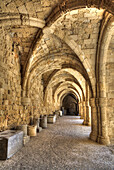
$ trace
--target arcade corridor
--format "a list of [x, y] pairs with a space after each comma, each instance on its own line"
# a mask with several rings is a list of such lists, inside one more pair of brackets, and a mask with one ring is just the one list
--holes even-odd
[[[0, 170], [91, 170], [114, 170], [113, 164], [114, 130], [114, 0], [0, 0], [0, 155]], [[47, 122], [55, 123], [47, 126]], [[13, 156], [9, 160], [1, 161], [10, 157]], [[48, 128], [37, 133], [42, 128]], [[31, 138], [30, 143], [25, 143]], [[55, 124], [56, 118], [60, 117]], [[22, 130], [21, 132], [12, 130]], [[41, 124], [46, 123], [45, 127]], [[26, 144], [24, 148], [22, 144]], [[32, 130], [33, 134], [30, 133]]]
[[48, 128], [44, 130], [35, 137], [32, 137], [29, 143], [18, 152], [10, 159], [6, 161], [0, 161], [0, 170], [81, 170], [112, 170], [113, 168], [113, 152], [112, 147], [108, 147], [103, 145], [97, 144], [98, 143], [92, 141], [88, 138], [91, 130], [90, 127], [82, 125], [83, 120], [78, 117], [72, 116], [65, 116], [63, 117], [58, 119], [56, 123], [54, 124], [48, 125]]

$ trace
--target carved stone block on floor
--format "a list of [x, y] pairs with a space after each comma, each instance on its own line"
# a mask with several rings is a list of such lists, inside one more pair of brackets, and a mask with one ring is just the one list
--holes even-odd
[[52, 124], [56, 122], [56, 116], [55, 116], [51, 115], [53, 116], [48, 116], [47, 118], [47, 122], [49, 123], [53, 123]]
[[30, 140], [30, 136], [24, 136], [23, 140], [23, 144], [26, 145]]
[[17, 130], [19, 131], [15, 130], [7, 130], [5, 131], [0, 133], [0, 160], [5, 160], [9, 158], [15, 154], [18, 150], [22, 148], [23, 144], [23, 131]]
[[38, 134], [39, 133], [42, 131], [42, 127], [38, 127], [37, 130]]

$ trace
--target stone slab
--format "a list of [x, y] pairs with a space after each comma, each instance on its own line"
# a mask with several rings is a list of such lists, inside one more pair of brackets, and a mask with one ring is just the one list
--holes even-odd
[[7, 130], [0, 133], [0, 160], [5, 160], [9, 158], [15, 154], [18, 150], [22, 148], [23, 144], [23, 131], [17, 130]]

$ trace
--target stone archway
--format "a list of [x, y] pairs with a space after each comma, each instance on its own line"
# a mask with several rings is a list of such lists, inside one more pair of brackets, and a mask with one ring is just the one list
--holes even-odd
[[70, 94], [67, 94], [64, 98], [62, 102], [62, 108], [64, 108], [64, 110], [63, 114], [66, 115], [78, 115], [79, 114], [78, 111], [79, 113], [78, 108], [78, 101], [74, 95], [69, 93]]
[[[111, 72], [113, 72], [113, 68], [114, 60], [112, 53], [113, 53], [113, 49], [114, 41], [113, 43], [114, 31], [114, 18], [111, 16], [110, 16], [105, 26], [102, 38], [100, 49], [99, 61], [98, 65], [99, 70], [98, 79], [98, 105], [99, 123], [99, 128], [98, 137], [98, 141], [102, 143], [109, 144], [113, 142], [113, 127], [111, 122], [111, 118], [113, 117], [113, 93], [114, 91], [113, 86], [113, 82], [114, 80], [112, 75]], [[112, 110], [110, 114], [110, 112], [109, 110]]]

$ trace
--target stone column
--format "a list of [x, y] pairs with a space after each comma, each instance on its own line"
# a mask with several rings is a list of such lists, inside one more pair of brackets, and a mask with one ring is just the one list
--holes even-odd
[[98, 120], [97, 111], [96, 102], [95, 98], [91, 98], [90, 100], [91, 112], [91, 132], [90, 136], [91, 140], [96, 141], [97, 141], [98, 129]]
[[81, 102], [77, 103], [79, 104], [79, 116], [81, 116]]
[[90, 119], [90, 112], [89, 99], [89, 86], [87, 82], [86, 83], [86, 103], [85, 101], [86, 107], [86, 118], [84, 124], [88, 126], [92, 125], [91, 124]]
[[90, 118], [90, 110], [89, 101], [86, 101], [86, 119], [84, 123], [84, 125], [90, 126], [91, 125]]
[[84, 100], [83, 105], [83, 117], [84, 121], [83, 123], [85, 126], [86, 122], [86, 102]]
[[106, 144], [110, 144], [110, 142], [108, 134], [108, 130], [107, 117], [107, 109], [106, 111], [107, 105], [107, 98], [100, 98], [98, 99], [99, 113], [99, 134], [97, 139], [98, 143], [104, 144], [108, 145]]
[[83, 106], [81, 101], [80, 104], [80, 119], [83, 119]]

